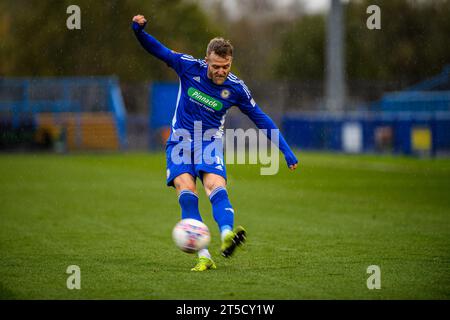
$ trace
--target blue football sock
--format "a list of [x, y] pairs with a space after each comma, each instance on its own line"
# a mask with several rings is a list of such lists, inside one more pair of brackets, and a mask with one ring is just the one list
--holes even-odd
[[198, 196], [193, 192], [189, 190], [184, 190], [180, 192], [179, 197], [179, 203], [181, 207], [181, 213], [182, 219], [190, 218], [195, 220], [202, 221], [198, 206]]
[[219, 187], [212, 191], [209, 197], [212, 205], [214, 218], [218, 225], [221, 232], [228, 230], [232, 230], [234, 222], [234, 211], [228, 197], [227, 190], [223, 187]]

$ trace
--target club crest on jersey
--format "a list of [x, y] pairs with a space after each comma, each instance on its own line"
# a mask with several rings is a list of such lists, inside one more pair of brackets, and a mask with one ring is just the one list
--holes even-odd
[[221, 93], [221, 97], [225, 99], [227, 99], [230, 95], [230, 91], [226, 89], [223, 89]]

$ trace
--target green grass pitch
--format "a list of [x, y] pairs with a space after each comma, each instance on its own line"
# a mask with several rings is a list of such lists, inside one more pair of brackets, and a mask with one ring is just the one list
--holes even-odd
[[[219, 269], [201, 273], [190, 272], [196, 258], [177, 249], [171, 240], [171, 230], [179, 218], [180, 212], [174, 190], [165, 186], [165, 162], [163, 154], [158, 154], [0, 155], [0, 298], [5, 299], [450, 299], [450, 159], [419, 159], [384, 156], [359, 156], [319, 153], [297, 153], [301, 167], [295, 172], [289, 172], [283, 162], [279, 175], [261, 176], [257, 165], [228, 165], [230, 199], [236, 211], [235, 222], [244, 225], [248, 232], [248, 243], [229, 260], [219, 256], [219, 233], [212, 217], [210, 204], [199, 184], [201, 212], [212, 233], [210, 250]], [[69, 290], [66, 286], [68, 265], [79, 265], [81, 272], [81, 290]], [[379, 265], [381, 272], [381, 289], [368, 290], [367, 284], [369, 265]]]

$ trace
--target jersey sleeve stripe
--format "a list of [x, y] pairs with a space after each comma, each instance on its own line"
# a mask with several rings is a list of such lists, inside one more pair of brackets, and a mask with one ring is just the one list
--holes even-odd
[[251, 98], [251, 94], [250, 91], [243, 81], [238, 78], [233, 74], [230, 73], [228, 76], [228, 79], [233, 82], [241, 85], [242, 88], [246, 94], [249, 99]]
[[250, 92], [247, 86], [241, 81], [241, 84], [249, 99], [251, 96]]
[[198, 60], [194, 58], [189, 58], [185, 56], [183, 56], [180, 58], [184, 60], [196, 62]]
[[183, 55], [182, 57], [181, 55], [181, 59], [187, 61], [199, 63], [201, 67], [204, 67], [208, 65], [202, 60], [193, 58], [192, 56]]

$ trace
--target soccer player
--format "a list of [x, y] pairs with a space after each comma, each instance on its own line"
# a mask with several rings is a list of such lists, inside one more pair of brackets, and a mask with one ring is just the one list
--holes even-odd
[[[266, 129], [268, 138], [271, 139], [271, 129], [279, 130], [272, 120], [256, 104], [244, 82], [230, 72], [233, 58], [233, 48], [229, 41], [219, 38], [212, 39], [208, 45], [205, 60], [196, 59], [191, 56], [170, 50], [153, 37], [144, 31], [147, 21], [143, 15], [133, 17], [132, 28], [139, 42], [150, 54], [163, 61], [177, 73], [180, 83], [175, 112], [172, 122], [171, 134], [166, 145], [167, 185], [176, 188], [182, 219], [190, 218], [202, 221], [198, 206], [198, 196], [196, 192], [196, 178], [200, 179], [212, 205], [213, 216], [218, 225], [221, 235], [221, 255], [229, 258], [238, 246], [245, 242], [247, 232], [240, 225], [234, 229], [234, 210], [229, 200], [226, 188], [226, 170], [223, 157], [223, 148], [212, 148], [213, 151], [209, 159], [197, 159], [199, 153], [195, 149], [205, 150], [209, 145], [222, 141], [223, 129], [226, 113], [229, 108], [236, 106], [254, 122], [259, 129]], [[192, 271], [203, 271], [217, 268], [207, 248], [198, 252], [199, 259]], [[291, 171], [296, 169], [298, 161], [280, 133], [278, 137], [280, 148]], [[198, 128], [201, 123], [201, 134], [212, 131], [211, 140], [198, 143], [189, 138], [185, 139], [186, 132], [191, 137], [195, 137], [195, 132]], [[194, 149], [194, 155], [184, 152], [186, 144]], [[183, 161], [179, 161], [179, 157], [183, 157]], [[202, 158], [204, 153], [200, 152]]]

